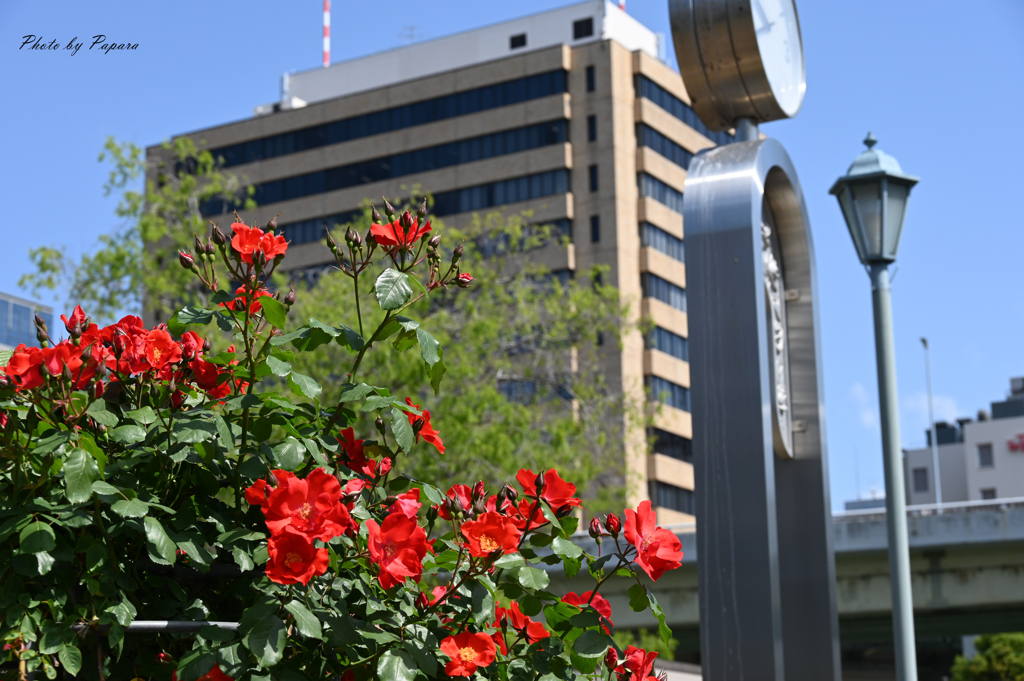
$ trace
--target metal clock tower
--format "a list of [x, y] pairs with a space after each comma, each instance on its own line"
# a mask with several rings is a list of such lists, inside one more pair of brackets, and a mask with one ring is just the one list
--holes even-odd
[[669, 0], [673, 39], [684, 83], [698, 116], [713, 130], [736, 129], [737, 143], [705, 150], [691, 161], [684, 192], [689, 312], [695, 321], [690, 330], [702, 670], [705, 681], [837, 681], [841, 679], [814, 250], [802, 190], [789, 155], [778, 141], [760, 136], [759, 124], [796, 115], [806, 92], [800, 25], [793, 0]]

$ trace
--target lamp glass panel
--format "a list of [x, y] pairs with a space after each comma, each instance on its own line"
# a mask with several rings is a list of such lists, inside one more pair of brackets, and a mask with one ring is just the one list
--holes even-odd
[[864, 245], [866, 255], [869, 260], [882, 256], [882, 218], [881, 181], [867, 183], [851, 185], [853, 196], [866, 241]]
[[864, 247], [865, 237], [861, 229], [851, 191], [847, 184], [839, 193], [837, 197], [852, 239], [859, 258], [863, 261], [865, 260]]
[[909, 191], [909, 186], [889, 180], [887, 190], [887, 198], [885, 216], [885, 252], [890, 257], [895, 258], [902, 230]]

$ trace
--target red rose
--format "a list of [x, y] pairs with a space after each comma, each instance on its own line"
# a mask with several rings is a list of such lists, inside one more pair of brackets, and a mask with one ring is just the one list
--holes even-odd
[[18, 390], [30, 390], [43, 384], [44, 380], [38, 368], [42, 365], [43, 357], [41, 350], [36, 347], [29, 347], [20, 343], [15, 349], [13, 354], [4, 368], [4, 372], [15, 384]]
[[[421, 414], [417, 415], [407, 411], [406, 413], [412, 426], [415, 430], [417, 423], [423, 423], [422, 427], [417, 436], [417, 442], [421, 439], [435, 446], [440, 454], [443, 454], [445, 449], [438, 431], [434, 430], [430, 422], [430, 412], [423, 409]], [[420, 405], [414, 405], [410, 398], [406, 398], [406, 403], [416, 409], [420, 409]]]
[[260, 228], [251, 228], [242, 223], [234, 223], [230, 226], [236, 235], [231, 240], [231, 247], [239, 253], [243, 261], [252, 264], [252, 255], [255, 250], [259, 249], [263, 251], [268, 262], [272, 261], [275, 257], [286, 254], [288, 244], [283, 236], [264, 233]]
[[[580, 499], [574, 497], [576, 486], [560, 478], [555, 468], [544, 472], [544, 484], [541, 496], [549, 505], [556, 509], [566, 505], [573, 506], [580, 506]], [[516, 478], [523, 487], [524, 497], [536, 497], [537, 493], [535, 481], [538, 476], [533, 471], [523, 468], [518, 472]]]
[[474, 280], [472, 276], [468, 273], [460, 273], [456, 280], [456, 286], [463, 288], [467, 288]]
[[547, 523], [539, 504], [533, 500], [528, 498], [519, 499], [518, 507], [514, 504], [510, 504], [505, 508], [504, 513], [515, 525], [519, 529], [523, 531], [536, 529]]
[[681, 549], [681, 542], [675, 534], [656, 525], [656, 512], [652, 510], [650, 501], [643, 501], [635, 511], [626, 508], [625, 539], [637, 548], [636, 563], [655, 581], [666, 571], [680, 567], [683, 556]]
[[181, 345], [183, 358], [187, 361], [197, 358], [201, 355], [204, 345], [203, 339], [194, 331], [186, 331], [182, 336]]
[[368, 545], [371, 558], [380, 568], [378, 579], [382, 587], [386, 589], [404, 582], [408, 576], [418, 581], [422, 570], [422, 562], [428, 550], [425, 532], [418, 523], [401, 512], [391, 512], [379, 526], [373, 518], [364, 522], [368, 530]]
[[87, 319], [80, 305], [75, 307], [70, 319], [62, 314], [60, 319], [63, 321], [68, 332], [73, 337], [80, 336], [86, 327]]
[[500, 624], [503, 620], [507, 621], [510, 626], [518, 632], [525, 632], [525, 638], [529, 644], [550, 636], [544, 625], [538, 622], [534, 622], [530, 617], [522, 613], [519, 607], [518, 602], [512, 601], [509, 609], [498, 606], [496, 609], [497, 618], [495, 623]]
[[304, 479], [300, 479], [290, 472], [279, 470], [273, 470], [279, 484], [270, 494], [263, 508], [266, 519], [266, 524], [272, 535], [280, 534], [286, 527], [309, 538], [327, 541], [344, 533], [351, 523], [351, 517], [347, 509], [340, 503], [341, 487], [338, 480], [321, 468], [316, 468]]
[[266, 511], [267, 503], [269, 495], [275, 488], [270, 486], [264, 479], [258, 479], [254, 484], [245, 490], [244, 495], [246, 500], [250, 505], [259, 506]]
[[489, 634], [464, 632], [459, 634], [445, 638], [440, 644], [440, 650], [452, 659], [445, 667], [445, 673], [450, 676], [472, 676], [479, 667], [485, 667], [490, 665], [494, 662], [496, 655], [496, 646]]
[[148, 333], [145, 339], [144, 353], [146, 360], [152, 369], [159, 371], [168, 365], [178, 363], [181, 359], [181, 347], [175, 342], [167, 331], [159, 329], [154, 329]]
[[652, 676], [654, 660], [658, 657], [658, 652], [651, 652], [629, 645], [624, 652], [625, 656], [621, 666], [616, 672], [620, 681], [643, 681]]
[[221, 399], [231, 393], [231, 385], [230, 380], [220, 381], [220, 376], [225, 373], [219, 366], [205, 360], [198, 358], [190, 362], [189, 367], [192, 371], [195, 384], [207, 393], [210, 398]]
[[267, 576], [277, 584], [300, 584], [305, 585], [315, 576], [324, 574], [327, 570], [329, 562], [329, 556], [326, 548], [315, 548], [312, 539], [298, 533], [286, 526], [281, 533], [271, 537], [268, 542], [269, 560], [266, 569]]
[[583, 608], [588, 604], [602, 616], [607, 620], [609, 625], [614, 626], [611, 620], [612, 611], [609, 601], [599, 594], [595, 595], [593, 591], [587, 591], [582, 594], [578, 595], [573, 592], [569, 592], [563, 596], [561, 600], [568, 604]]
[[220, 303], [220, 307], [226, 307], [230, 310], [240, 311], [245, 310], [251, 315], [261, 312], [262, 308], [259, 298], [272, 295], [264, 289], [260, 289], [253, 293], [247, 292], [244, 285], [236, 289], [236, 298], [230, 301]]
[[397, 496], [392, 508], [392, 512], [400, 512], [404, 514], [408, 517], [415, 520], [422, 505], [419, 500], [421, 490], [418, 488], [413, 488], [406, 492]]
[[471, 555], [478, 557], [486, 557], [496, 550], [502, 550], [504, 554], [515, 552], [522, 534], [516, 527], [512, 520], [496, 512], [486, 512], [475, 520], [464, 522], [460, 529], [462, 534], [465, 538]]
[[[233, 678], [227, 675], [222, 671], [217, 663], [215, 663], [213, 668], [206, 674], [198, 678], [198, 681], [234, 681]], [[172, 673], [172, 681], [177, 681], [176, 671]], [[161, 655], [165, 655], [162, 652]]]
[[416, 241], [432, 230], [429, 221], [425, 221], [420, 226], [417, 218], [410, 218], [412, 222], [410, 228], [404, 234], [399, 220], [382, 225], [371, 224], [371, 232], [379, 245], [386, 247], [402, 246], [407, 248], [412, 246]]
[[[471, 490], [467, 485], [461, 484], [455, 484], [448, 489], [447, 496], [450, 499], [455, 499], [462, 510], [467, 510], [472, 506]], [[446, 520], [451, 520], [451, 515], [447, 503], [442, 503], [438, 508], [438, 512], [440, 517]]]

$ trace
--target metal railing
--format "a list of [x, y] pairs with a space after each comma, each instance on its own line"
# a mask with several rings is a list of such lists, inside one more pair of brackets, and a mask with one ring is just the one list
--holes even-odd
[[[1024, 497], [1014, 497], [988, 500], [977, 500], [957, 502], [945, 502], [941, 504], [930, 504], [908, 505], [906, 509], [908, 517], [916, 517], [934, 515], [945, 513], [959, 513], [989, 510], [1004, 510], [1011, 507], [1024, 507]], [[854, 521], [873, 516], [883, 517], [887, 514], [884, 506], [879, 508], [856, 509], [833, 513], [833, 520], [842, 522]]]

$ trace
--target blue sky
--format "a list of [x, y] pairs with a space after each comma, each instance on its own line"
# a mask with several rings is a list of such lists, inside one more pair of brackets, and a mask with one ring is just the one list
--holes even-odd
[[[807, 66], [808, 95], [796, 119], [765, 125], [763, 131], [782, 140], [794, 160], [808, 201], [818, 265], [833, 506], [883, 486], [869, 286], [828, 188], [862, 149], [860, 142], [870, 129], [907, 172], [922, 177], [912, 194], [893, 290], [903, 445], [923, 446], [927, 416], [921, 335], [931, 339], [936, 418], [968, 416], [1007, 394], [1009, 376], [1024, 375], [1024, 224], [1013, 199], [1022, 193], [1023, 126], [1024, 4], [1014, 0], [986, 0], [967, 4], [950, 0], [798, 0]], [[8, 159], [0, 168], [4, 206], [5, 266], [0, 269], [0, 290], [18, 293], [16, 281], [28, 267], [27, 249], [44, 244], [66, 244], [72, 254], [92, 247], [98, 235], [115, 226], [114, 201], [100, 192], [108, 170], [96, 160], [108, 134], [146, 146], [178, 133], [251, 116], [252, 106], [277, 99], [281, 73], [315, 67], [321, 60], [321, 4], [320, 0], [145, 3], [108, 0], [98, 3], [0, 1], [0, 59], [6, 99], [3, 116]], [[427, 3], [399, 0], [370, 3], [334, 0], [331, 55], [335, 61], [401, 45], [406, 27], [415, 26], [416, 36], [430, 38], [566, 4], [555, 0]], [[668, 33], [667, 0], [629, 0], [627, 10], [655, 31]], [[73, 38], [87, 42], [79, 53], [18, 50], [26, 33], [65, 44]], [[104, 54], [86, 50], [94, 35], [139, 44], [138, 51]]]

